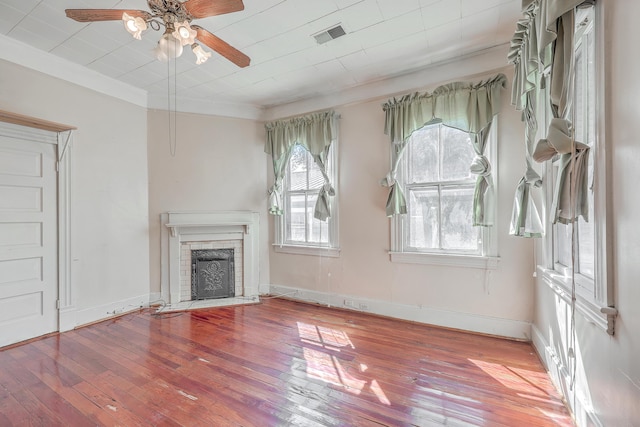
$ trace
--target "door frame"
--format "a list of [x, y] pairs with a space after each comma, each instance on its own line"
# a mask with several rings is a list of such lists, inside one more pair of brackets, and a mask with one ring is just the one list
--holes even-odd
[[56, 166], [57, 174], [56, 178], [57, 192], [57, 246], [58, 256], [57, 265], [58, 269], [57, 282], [58, 294], [57, 298], [58, 320], [58, 332], [64, 332], [76, 327], [76, 318], [75, 291], [72, 279], [71, 235], [72, 227], [71, 220], [72, 168], [72, 138], [75, 127], [24, 116], [0, 110], [0, 133], [14, 138], [56, 145], [57, 162]]

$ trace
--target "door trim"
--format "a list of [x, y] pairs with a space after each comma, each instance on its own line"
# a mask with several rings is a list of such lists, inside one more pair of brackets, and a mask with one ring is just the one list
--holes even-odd
[[57, 196], [58, 210], [58, 305], [59, 332], [64, 332], [76, 327], [76, 315], [75, 294], [71, 274], [72, 270], [71, 241], [71, 175], [73, 130], [64, 132], [58, 132], [58, 164], [57, 168], [58, 172], [57, 178], [58, 190]]

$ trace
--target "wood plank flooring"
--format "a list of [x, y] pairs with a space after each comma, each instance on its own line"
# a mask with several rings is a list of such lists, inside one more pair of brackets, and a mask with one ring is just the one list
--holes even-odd
[[278, 299], [264, 299], [261, 304], [207, 309], [161, 315], [145, 310], [0, 351], [0, 426], [96, 426], [442, 426], [573, 426], [571, 418], [529, 343], [509, 341]]

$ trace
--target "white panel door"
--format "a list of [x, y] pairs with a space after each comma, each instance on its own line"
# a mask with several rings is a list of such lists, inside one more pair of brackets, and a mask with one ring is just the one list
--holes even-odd
[[57, 280], [57, 208], [56, 145], [32, 141], [0, 134], [0, 347], [58, 330], [58, 313], [56, 305], [58, 291]]

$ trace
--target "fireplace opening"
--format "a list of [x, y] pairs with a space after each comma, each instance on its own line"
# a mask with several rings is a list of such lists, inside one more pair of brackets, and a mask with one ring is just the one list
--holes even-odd
[[191, 300], [197, 300], [235, 297], [235, 291], [234, 249], [216, 249], [214, 250], [192, 250], [191, 253]]

